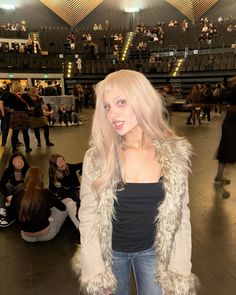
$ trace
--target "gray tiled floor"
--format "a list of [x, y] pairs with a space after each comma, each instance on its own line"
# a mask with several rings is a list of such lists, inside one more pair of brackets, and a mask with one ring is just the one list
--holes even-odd
[[[192, 160], [192, 174], [190, 178], [190, 204], [193, 239], [193, 272], [199, 276], [202, 284], [201, 295], [236, 295], [236, 289], [236, 171], [235, 166], [227, 168], [226, 174], [231, 180], [231, 184], [227, 188], [231, 193], [231, 198], [223, 199], [212, 181], [214, 177], [217, 164], [214, 158], [220, 135], [221, 117], [213, 117], [213, 123], [195, 127], [185, 125], [187, 113], [174, 113], [172, 117], [172, 124], [179, 134], [187, 137], [193, 145], [195, 153]], [[57, 295], [77, 295], [78, 291], [76, 279], [71, 271], [70, 262], [79, 240], [78, 234], [69, 220], [67, 220], [58, 236], [53, 241], [39, 244], [30, 244], [23, 241], [20, 237], [19, 228], [15, 225], [8, 229], [0, 230], [0, 295], [39, 295], [44, 294]], [[56, 127], [51, 129], [51, 140], [56, 144], [53, 148], [37, 147], [33, 135], [31, 136], [33, 151], [28, 157], [31, 164], [40, 165], [45, 173], [45, 179], [47, 183], [48, 158], [50, 153], [59, 153], [65, 156], [67, 162], [76, 162], [81, 161], [88, 144], [91, 124], [92, 110], [86, 110], [81, 114], [85, 125], [77, 127]], [[4, 153], [3, 163], [9, 152], [8, 146]]]

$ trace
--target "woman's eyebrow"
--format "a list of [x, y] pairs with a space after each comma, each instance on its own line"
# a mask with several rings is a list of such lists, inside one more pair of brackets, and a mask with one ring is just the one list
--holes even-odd
[[114, 97], [113, 100], [115, 100], [122, 97], [122, 95], [121, 95]]

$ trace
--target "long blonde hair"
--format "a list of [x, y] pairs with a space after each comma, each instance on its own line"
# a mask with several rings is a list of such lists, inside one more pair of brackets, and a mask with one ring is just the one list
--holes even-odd
[[21, 81], [16, 80], [11, 84], [11, 88], [10, 91], [14, 93], [23, 93], [23, 87], [20, 82]]
[[97, 84], [95, 89], [96, 95], [96, 106], [93, 120], [92, 131], [91, 145], [95, 147], [101, 162], [101, 176], [93, 183], [93, 187], [97, 192], [103, 189], [109, 181], [111, 181], [117, 171], [121, 176], [120, 181], [124, 182], [123, 175], [124, 159], [122, 151], [122, 137], [118, 135], [108, 120], [106, 114], [103, 103], [103, 98], [105, 93], [114, 90], [120, 90], [132, 108], [135, 114], [140, 127], [151, 140], [163, 140], [177, 137], [174, 133], [168, 126], [165, 115], [165, 109], [162, 102], [161, 95], [153, 87], [146, 77], [142, 74], [138, 72], [130, 70], [121, 70], [110, 74], [102, 81]]

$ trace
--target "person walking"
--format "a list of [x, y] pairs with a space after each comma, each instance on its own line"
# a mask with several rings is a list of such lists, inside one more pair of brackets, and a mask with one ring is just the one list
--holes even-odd
[[[236, 76], [230, 79], [228, 85], [229, 89], [229, 93], [226, 99], [228, 104], [228, 109], [222, 125], [221, 137], [216, 157], [217, 161], [218, 159], [218, 163], [217, 172], [214, 181], [217, 184], [221, 184], [222, 186], [230, 184], [230, 180], [223, 176], [226, 165], [232, 164], [236, 163]], [[229, 197], [230, 193], [223, 189], [223, 197]]]

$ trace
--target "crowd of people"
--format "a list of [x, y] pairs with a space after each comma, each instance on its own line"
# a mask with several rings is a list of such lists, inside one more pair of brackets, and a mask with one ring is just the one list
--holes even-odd
[[221, 133], [221, 137], [217, 152], [216, 153], [216, 158], [218, 161], [218, 166], [216, 175], [214, 180], [215, 184], [219, 186], [217, 190], [221, 192], [222, 197], [226, 198], [230, 197], [230, 193], [223, 186], [230, 184], [230, 180], [223, 176], [226, 165], [236, 163], [236, 152], [235, 154], [236, 147], [236, 102], [235, 98], [236, 88], [236, 76], [228, 80], [228, 86], [221, 82], [218, 82], [214, 90], [212, 89], [210, 84], [207, 83], [204, 85], [197, 84], [193, 86], [187, 98], [185, 108], [189, 109], [189, 114], [186, 125], [196, 126], [197, 122], [200, 126], [206, 117], [207, 119], [206, 123], [212, 123], [211, 110], [216, 115], [220, 116], [224, 111], [226, 114], [223, 121]]
[[48, 241], [52, 239], [56, 236], [68, 214], [77, 229], [79, 228], [78, 211], [80, 201], [79, 197], [80, 183], [79, 177], [82, 173], [82, 163], [71, 164], [66, 162], [63, 156], [58, 154], [52, 154], [49, 159], [49, 172], [48, 176], [49, 188], [46, 188], [44, 184], [44, 176], [40, 167], [31, 165], [27, 161], [24, 155], [19, 152], [13, 152], [10, 157], [8, 165], [4, 171], [0, 181], [0, 228], [4, 228], [9, 227], [12, 223], [17, 221], [20, 226], [22, 239], [28, 242]]
[[[11, 139], [12, 151], [17, 152], [17, 146], [23, 144], [18, 140], [19, 132], [23, 133], [24, 144], [26, 153], [30, 153], [32, 150], [30, 143], [29, 128], [33, 130], [37, 142], [37, 146], [41, 148], [42, 144], [40, 133], [40, 129], [44, 129], [43, 130], [46, 147], [54, 146], [50, 139], [50, 126], [54, 126], [58, 121], [57, 125], [64, 126], [69, 126], [82, 125], [79, 113], [84, 106], [87, 107], [87, 104], [91, 102], [86, 99], [91, 99], [90, 95], [85, 87], [85, 91], [79, 84], [74, 89], [74, 99], [75, 103], [68, 106], [64, 104], [58, 105], [58, 109], [54, 109], [51, 104], [44, 101], [42, 96], [55, 96], [61, 93], [61, 88], [56, 80], [53, 84], [49, 79], [47, 87], [41, 88], [42, 84], [39, 83], [35, 86], [28, 87], [27, 85], [23, 86], [19, 80], [15, 80], [9, 83], [4, 82], [0, 90], [1, 125], [1, 146], [4, 147], [6, 146], [10, 128], [12, 129]], [[80, 88], [76, 93], [75, 89]]]
[[23, 21], [19, 21], [15, 23], [7, 22], [9, 23], [1, 23], [0, 26], [0, 30], [13, 31], [22, 32], [20, 31], [25, 32], [27, 30], [26, 26], [26, 22], [22, 20]]
[[194, 85], [191, 90], [186, 100], [185, 107], [189, 109], [190, 113], [187, 119], [187, 125], [196, 125], [197, 121], [200, 126], [202, 122], [207, 116], [207, 123], [211, 123], [211, 111], [213, 110], [216, 115], [222, 115], [223, 106], [225, 106], [228, 104], [229, 90], [225, 86], [223, 82], [217, 82], [215, 89], [212, 89], [211, 84], [207, 83], [203, 85], [199, 84]]

